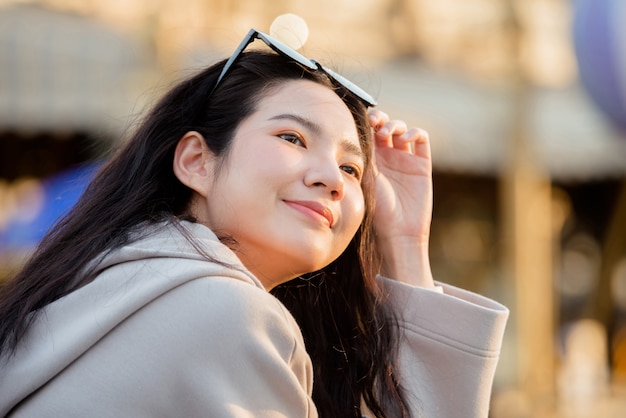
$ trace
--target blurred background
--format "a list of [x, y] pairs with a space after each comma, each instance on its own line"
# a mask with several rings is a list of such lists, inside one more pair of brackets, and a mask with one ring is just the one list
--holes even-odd
[[249, 0], [0, 0], [0, 281], [17, 268], [53, 221], [70, 208], [106, 152], [118, 146], [146, 109], [174, 81], [231, 54], [250, 27], [267, 32], [276, 15], [293, 12], [306, 20], [311, 34], [301, 51], [330, 65], [378, 97], [384, 112], [430, 131], [434, 163], [435, 200], [431, 250], [435, 278], [496, 298], [512, 310], [493, 391], [491, 417], [626, 417], [626, 24], [626, 2], [619, 0]]

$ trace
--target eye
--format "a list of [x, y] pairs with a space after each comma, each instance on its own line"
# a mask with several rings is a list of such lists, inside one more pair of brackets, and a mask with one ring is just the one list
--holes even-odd
[[348, 174], [354, 177], [358, 180], [362, 179], [361, 178], [361, 170], [358, 166], [354, 165], [341, 165], [340, 168], [342, 170]]
[[304, 141], [300, 135], [292, 133], [282, 133], [284, 134], [280, 134], [277, 136], [286, 141], [299, 146], [305, 147], [306, 145]]

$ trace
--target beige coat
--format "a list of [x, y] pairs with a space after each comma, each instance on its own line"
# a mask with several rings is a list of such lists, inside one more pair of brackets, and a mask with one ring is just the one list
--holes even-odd
[[[48, 306], [13, 357], [0, 364], [0, 416], [29, 417], [316, 417], [317, 413], [311, 399], [312, 369], [298, 326], [284, 306], [264, 289], [259, 281], [243, 268], [234, 254], [219, 242], [211, 231], [201, 225], [183, 223], [209, 254], [232, 265], [228, 268], [209, 262], [172, 226], [166, 226], [108, 256], [102, 263], [103, 270], [96, 280]], [[443, 285], [444, 294], [410, 287], [380, 277], [400, 315], [404, 335], [399, 366], [404, 386], [408, 388], [414, 415], [428, 417], [486, 417], [492, 383], [508, 311], [501, 305], [482, 297]]]

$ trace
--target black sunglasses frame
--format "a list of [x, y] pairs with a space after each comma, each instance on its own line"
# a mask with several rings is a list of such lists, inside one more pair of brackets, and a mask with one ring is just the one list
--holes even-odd
[[210, 93], [211, 96], [220, 84], [231, 68], [234, 63], [244, 50], [250, 44], [256, 39], [260, 39], [270, 48], [281, 55], [291, 59], [303, 66], [314, 71], [322, 71], [330, 78], [338, 83], [358, 98], [368, 107], [372, 107], [377, 105], [377, 100], [361, 88], [344, 77], [330, 69], [323, 66], [318, 62], [306, 57], [282, 42], [266, 34], [255, 29], [251, 29], [248, 33], [225, 64], [214, 85]]

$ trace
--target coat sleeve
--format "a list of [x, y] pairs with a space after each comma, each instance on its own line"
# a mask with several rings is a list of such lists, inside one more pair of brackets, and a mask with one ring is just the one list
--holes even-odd
[[385, 278], [378, 277], [389, 296], [389, 300], [397, 314], [401, 332], [401, 339], [398, 368], [402, 384], [408, 396], [413, 416], [460, 417], [488, 417], [492, 385], [508, 314], [508, 308], [487, 298], [439, 282], [440, 291], [417, 288]]

